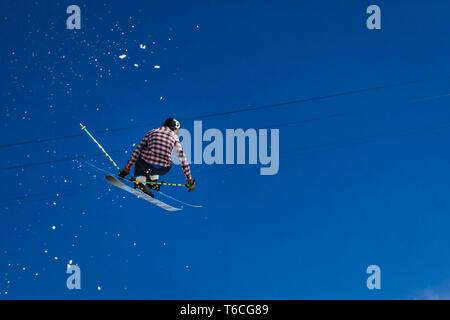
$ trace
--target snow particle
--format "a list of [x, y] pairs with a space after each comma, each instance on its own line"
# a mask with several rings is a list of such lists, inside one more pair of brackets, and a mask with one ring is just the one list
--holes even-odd
[[128, 56], [125, 54], [119, 55], [119, 58], [122, 59], [122, 60], [126, 58]]
[[156, 69], [160, 69], [160, 66], [159, 65], [155, 65], [154, 68]]

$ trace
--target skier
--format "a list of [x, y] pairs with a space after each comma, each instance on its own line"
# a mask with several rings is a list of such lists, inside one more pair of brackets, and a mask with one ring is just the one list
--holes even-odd
[[129, 174], [133, 165], [135, 165], [135, 187], [141, 190], [147, 194], [153, 196], [151, 189], [159, 191], [161, 185], [155, 184], [147, 184], [146, 181], [157, 182], [160, 176], [167, 174], [170, 170], [172, 165], [172, 152], [175, 150], [180, 161], [183, 172], [187, 182], [186, 186], [191, 193], [195, 188], [196, 184], [191, 174], [190, 168], [178, 136], [181, 125], [179, 121], [173, 118], [168, 118], [164, 123], [162, 127], [154, 129], [148, 132], [141, 141], [132, 154], [124, 169], [120, 171], [119, 176], [125, 179]]

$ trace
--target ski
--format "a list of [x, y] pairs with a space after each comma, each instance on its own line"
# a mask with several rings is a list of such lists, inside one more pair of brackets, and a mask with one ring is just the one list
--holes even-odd
[[108, 182], [112, 185], [128, 192], [153, 204], [165, 210], [170, 212], [174, 212], [182, 210], [181, 208], [174, 207], [167, 204], [159, 200], [152, 197], [137, 189], [135, 189], [125, 184], [115, 177], [111, 175], [106, 175], [105, 178]]
[[183, 205], [193, 208], [203, 208], [203, 206], [201, 205], [196, 205], [187, 203], [183, 201], [177, 199], [171, 196], [166, 194], [161, 191], [152, 191], [174, 201]]
[[[203, 206], [201, 205], [196, 205], [187, 203], [183, 201], [177, 199], [167, 194], [166, 194], [161, 191], [152, 190], [152, 192], [158, 194], [174, 201], [181, 204], [182, 205], [193, 208], [203, 208]], [[100, 168], [93, 164], [87, 161], [85, 161], [86, 164], [94, 168], [95, 169], [100, 171], [104, 173], [108, 176], [114, 177], [115, 179], [119, 181], [119, 182], [124, 180], [132, 182], [134, 181], [130, 179], [124, 179], [101, 168]]]

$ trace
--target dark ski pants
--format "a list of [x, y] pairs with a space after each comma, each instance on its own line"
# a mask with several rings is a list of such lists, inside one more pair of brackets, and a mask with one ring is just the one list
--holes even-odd
[[155, 175], [162, 176], [166, 174], [170, 171], [171, 167], [172, 166], [166, 167], [159, 166], [151, 164], [149, 164], [140, 158], [136, 161], [135, 166], [135, 177], [141, 176], [145, 176], [149, 182], [151, 180], [150, 177]]

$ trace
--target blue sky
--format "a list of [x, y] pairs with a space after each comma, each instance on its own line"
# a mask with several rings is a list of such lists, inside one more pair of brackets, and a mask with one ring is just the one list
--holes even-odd
[[[366, 6], [375, 3], [363, 1], [263, 1], [126, 1], [2, 1], [0, 5], [1, 62], [0, 169], [3, 175], [0, 234], [0, 299], [407, 299], [424, 296], [445, 297], [450, 277], [450, 257], [447, 253], [449, 214], [450, 151], [446, 147], [450, 132], [448, 60], [450, 51], [449, 4], [444, 1], [377, 1], [382, 13], [382, 30], [366, 29]], [[121, 166], [127, 161], [133, 146], [150, 129], [161, 124], [170, 115], [180, 119], [184, 128], [193, 129], [193, 119], [203, 120], [203, 128], [280, 128], [280, 172], [273, 176], [260, 176], [258, 165], [195, 165], [191, 168], [198, 183], [195, 193], [166, 188], [166, 192], [185, 201], [204, 204], [204, 209], [187, 209], [172, 216], [117, 189], [110, 189], [100, 173], [71, 158], [86, 155], [99, 166], [113, 170], [103, 156], [89, 157], [100, 151], [78, 128], [84, 122]], [[247, 112], [204, 117], [211, 114], [377, 87], [363, 92]], [[71, 260], [82, 269], [82, 290], [66, 289], [66, 264]], [[373, 263], [382, 267], [382, 290], [370, 292], [366, 287], [366, 268]], [[78, 3], [82, 14], [82, 30], [66, 31], [66, 7]], [[182, 170], [175, 166], [166, 179], [182, 182]]]

